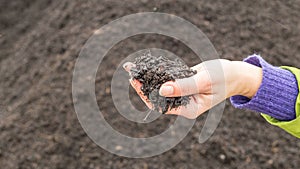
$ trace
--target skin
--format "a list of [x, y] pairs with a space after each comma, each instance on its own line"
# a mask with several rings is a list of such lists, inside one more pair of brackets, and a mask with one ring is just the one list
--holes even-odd
[[[175, 97], [188, 95], [192, 95], [190, 102], [187, 106], [181, 106], [175, 109], [169, 110], [166, 114], [180, 115], [190, 119], [195, 119], [209, 109], [228, 98], [235, 95], [241, 95], [250, 98], [254, 96], [259, 88], [262, 81], [262, 68], [240, 61], [232, 61], [220, 59], [203, 62], [191, 68], [197, 71], [197, 74], [191, 77], [167, 82], [162, 85], [160, 89], [160, 95], [167, 97]], [[139, 81], [130, 79], [131, 84], [141, 98], [150, 109], [153, 107], [147, 98], [140, 89], [142, 85]], [[123, 66], [126, 71], [130, 72], [130, 69], [135, 66], [133, 63], [127, 62]]]

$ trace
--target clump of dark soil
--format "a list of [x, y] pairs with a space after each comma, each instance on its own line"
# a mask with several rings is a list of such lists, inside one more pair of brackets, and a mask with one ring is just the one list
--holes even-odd
[[197, 73], [188, 67], [185, 63], [178, 59], [173, 61], [163, 56], [158, 57], [154, 56], [149, 52], [148, 52], [143, 55], [139, 57], [135, 60], [136, 67], [131, 69], [131, 76], [142, 83], [141, 89], [144, 94], [150, 101], [153, 105], [154, 110], [158, 111], [164, 114], [169, 110], [176, 108], [180, 106], [186, 106], [190, 101], [190, 96], [174, 97], [164, 97], [159, 94], [159, 90], [162, 84], [168, 81], [175, 81], [175, 79], [180, 79], [190, 77]]

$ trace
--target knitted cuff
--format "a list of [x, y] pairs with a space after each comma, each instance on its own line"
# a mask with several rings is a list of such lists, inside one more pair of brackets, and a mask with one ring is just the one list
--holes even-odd
[[255, 54], [243, 60], [248, 63], [262, 68], [263, 72], [263, 77], [261, 85], [258, 90], [254, 97], [250, 99], [241, 95], [233, 96], [230, 99], [233, 106], [237, 108], [245, 109], [249, 109], [258, 112], [270, 115], [272, 117], [278, 120], [285, 121], [289, 121], [295, 119], [296, 115], [295, 110], [295, 106], [298, 93], [298, 88], [297, 81], [293, 73], [287, 70], [282, 69], [278, 67], [275, 67], [269, 64], [265, 61], [258, 55]]

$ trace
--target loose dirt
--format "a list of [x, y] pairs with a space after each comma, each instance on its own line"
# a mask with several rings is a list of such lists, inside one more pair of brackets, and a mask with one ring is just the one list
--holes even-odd
[[164, 97], [159, 94], [159, 90], [162, 84], [169, 81], [175, 81], [175, 79], [180, 79], [190, 77], [196, 74], [197, 72], [191, 69], [184, 63], [181, 60], [177, 59], [174, 61], [167, 58], [163, 56], [153, 56], [150, 51], [135, 59], [134, 65], [136, 66], [131, 69], [131, 76], [135, 79], [142, 83], [141, 89], [143, 93], [149, 100], [153, 105], [155, 110], [161, 112], [163, 114], [172, 109], [177, 108], [180, 106], [186, 106], [190, 101], [190, 96], [176, 97]]

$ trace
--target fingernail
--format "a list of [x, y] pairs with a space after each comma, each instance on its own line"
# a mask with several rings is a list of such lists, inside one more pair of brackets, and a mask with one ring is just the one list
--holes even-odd
[[128, 69], [126, 69], [129, 64], [131, 63], [127, 62], [123, 64], [123, 68], [126, 70]]
[[162, 86], [160, 89], [159, 94], [163, 96], [173, 95], [172, 94], [174, 93], [174, 89], [173, 86]]

